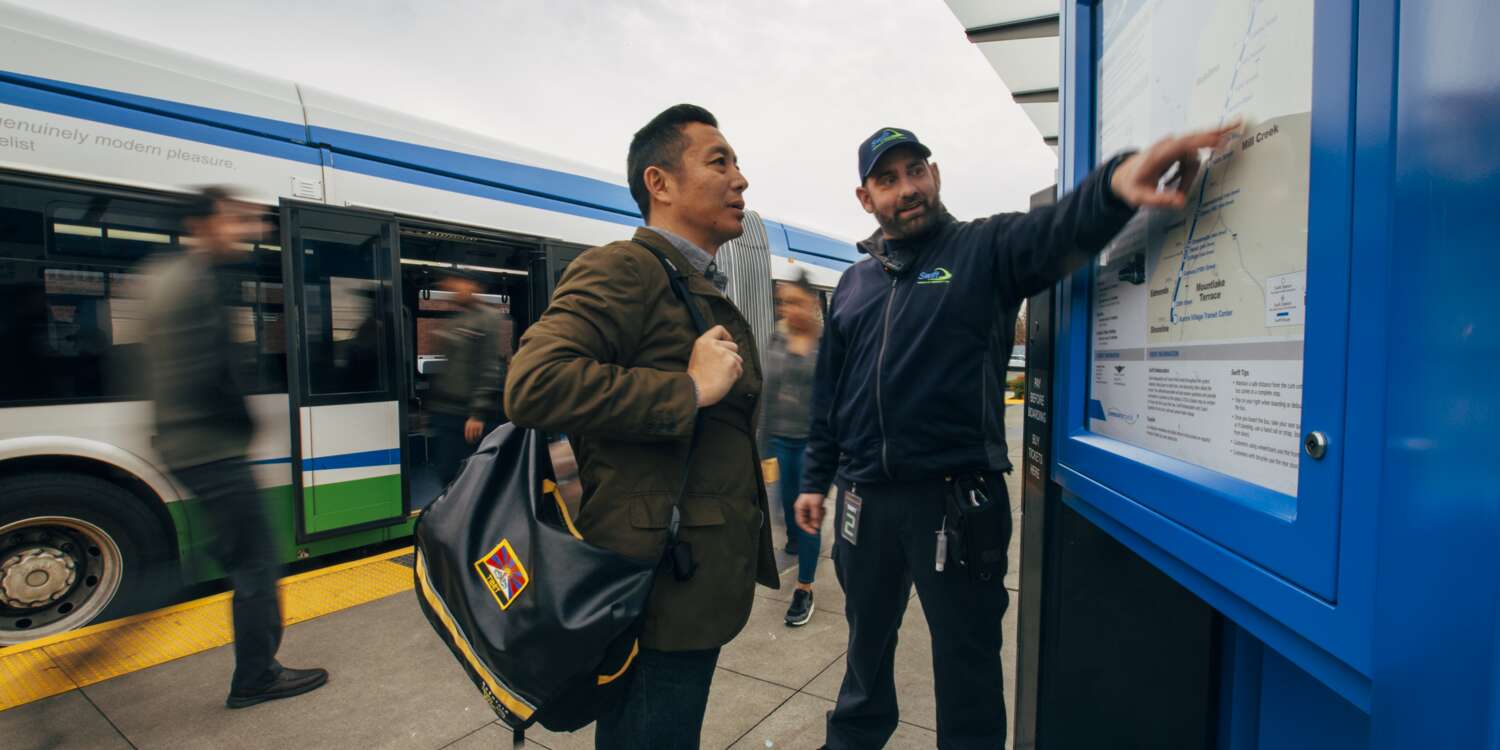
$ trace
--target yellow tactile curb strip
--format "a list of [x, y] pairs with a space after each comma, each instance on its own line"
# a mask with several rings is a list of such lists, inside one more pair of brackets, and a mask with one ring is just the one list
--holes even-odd
[[[0, 711], [11, 708], [230, 643], [233, 637], [230, 616], [230, 591], [216, 595], [34, 641], [0, 649]], [[413, 587], [412, 569], [390, 560], [413, 551], [408, 547], [284, 578], [279, 582], [284, 622], [290, 625], [408, 590]]]

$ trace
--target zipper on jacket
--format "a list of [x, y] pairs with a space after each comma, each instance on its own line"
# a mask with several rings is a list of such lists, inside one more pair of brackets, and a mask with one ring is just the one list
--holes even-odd
[[981, 397], [982, 408], [980, 414], [979, 427], [980, 445], [987, 445], [989, 435], [987, 429], [992, 407], [990, 397], [993, 387], [989, 384], [993, 373], [992, 363], [990, 354], [987, 350], [981, 361], [982, 370], [980, 379], [982, 392]]
[[881, 457], [883, 469], [888, 479], [893, 479], [888, 460], [888, 443], [884, 417], [882, 391], [883, 368], [889, 336], [891, 321], [891, 313], [898, 278], [895, 274], [891, 274], [891, 282], [884, 313], [884, 323], [882, 339], [877, 361], [876, 386], [876, 400], [878, 421], [881, 434]]

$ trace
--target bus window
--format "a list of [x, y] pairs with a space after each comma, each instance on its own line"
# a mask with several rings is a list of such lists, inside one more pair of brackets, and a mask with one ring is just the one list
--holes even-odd
[[364, 393], [385, 390], [388, 379], [387, 364], [394, 359], [384, 327], [388, 313], [380, 236], [358, 235], [322, 229], [303, 230], [304, 264], [304, 309], [302, 313], [310, 394], [321, 395]]
[[133, 374], [144, 338], [144, 312], [138, 262], [155, 250], [172, 247], [173, 235], [159, 230], [174, 221], [170, 208], [143, 204], [123, 206], [55, 192], [7, 186], [0, 196], [0, 342], [0, 349], [15, 364], [0, 371], [0, 401], [13, 403], [130, 398], [139, 394], [140, 384]]
[[[246, 253], [243, 259], [222, 269], [231, 279], [232, 283], [223, 300], [229, 311], [231, 338], [238, 354], [239, 375], [242, 388], [251, 393], [285, 393], [287, 372], [280, 248], [276, 245], [263, 244]], [[277, 236], [269, 231], [267, 236]]]
[[[0, 368], [0, 403], [15, 404], [145, 398], [141, 359], [145, 336], [144, 262], [153, 255], [179, 251], [192, 240], [181, 236], [179, 211], [173, 199], [153, 200], [92, 193], [80, 189], [0, 183], [0, 351], [22, 366]], [[285, 389], [285, 357], [268, 350], [260, 336], [279, 324], [280, 302], [258, 304], [253, 296], [248, 301], [228, 300], [243, 305], [251, 318], [250, 330], [235, 337], [245, 345], [246, 365], [243, 387], [254, 393]], [[245, 245], [245, 263], [231, 265], [229, 273], [256, 287], [280, 283], [279, 261], [268, 244]], [[279, 321], [268, 325], [266, 314]]]

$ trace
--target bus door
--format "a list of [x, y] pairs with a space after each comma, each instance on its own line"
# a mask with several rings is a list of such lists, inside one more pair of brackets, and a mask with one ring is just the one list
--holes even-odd
[[536, 320], [549, 304], [553, 293], [568, 264], [585, 250], [587, 246], [565, 243], [550, 240], [545, 243], [543, 248], [534, 255], [530, 275], [530, 306], [528, 322]]
[[402, 450], [407, 403], [401, 318], [398, 225], [392, 216], [282, 200], [283, 272], [287, 284], [288, 386], [291, 415], [292, 489], [299, 542], [402, 522], [407, 514], [405, 457]]
[[[568, 264], [586, 250], [587, 246], [548, 240], [533, 256], [529, 279], [529, 311], [527, 323], [535, 322], [548, 306]], [[561, 435], [549, 435], [549, 451], [559, 490], [576, 518], [581, 502], [581, 486], [576, 472], [577, 466], [576, 459], [570, 443]]]

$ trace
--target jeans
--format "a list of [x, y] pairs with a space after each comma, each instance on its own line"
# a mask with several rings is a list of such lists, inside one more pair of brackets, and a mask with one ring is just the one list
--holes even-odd
[[598, 719], [595, 736], [595, 750], [698, 750], [700, 743], [701, 729], [719, 649], [667, 652], [648, 649], [640, 650], [623, 700]]
[[771, 436], [769, 440], [771, 451], [779, 466], [779, 479], [777, 483], [785, 516], [788, 538], [796, 542], [798, 553], [798, 582], [810, 585], [814, 581], [821, 545], [820, 534], [808, 534], [796, 524], [794, 505], [799, 493], [804, 455], [807, 439], [800, 439]]
[[276, 558], [275, 542], [269, 529], [262, 500], [247, 463], [241, 459], [230, 459], [176, 470], [173, 475], [197, 498], [214, 536], [206, 545], [212, 556], [226, 572], [233, 587], [232, 619], [236, 665], [231, 682], [231, 693], [250, 692], [269, 685], [282, 669], [274, 657], [280, 645], [283, 629], [277, 591], [280, 566]]
[[[854, 545], [838, 533], [833, 554], [836, 572], [847, 597], [846, 612], [850, 630], [847, 667], [835, 708], [827, 718], [827, 746], [832, 750], [882, 748], [896, 728], [899, 716], [893, 670], [898, 632], [914, 582], [931, 634], [937, 721], [937, 746], [942, 749], [1003, 748], [1007, 729], [1001, 660], [1002, 618], [1009, 601], [1002, 568], [989, 580], [978, 580], [950, 560], [943, 573], [935, 571], [936, 531], [942, 527], [945, 504], [945, 482], [937, 480], [859, 485], [855, 493], [863, 500]], [[1009, 541], [1012, 523], [1003, 476], [993, 475], [989, 488], [992, 501], [1003, 504], [992, 518], [994, 538]], [[846, 483], [842, 483], [834, 529], [842, 529]]]

